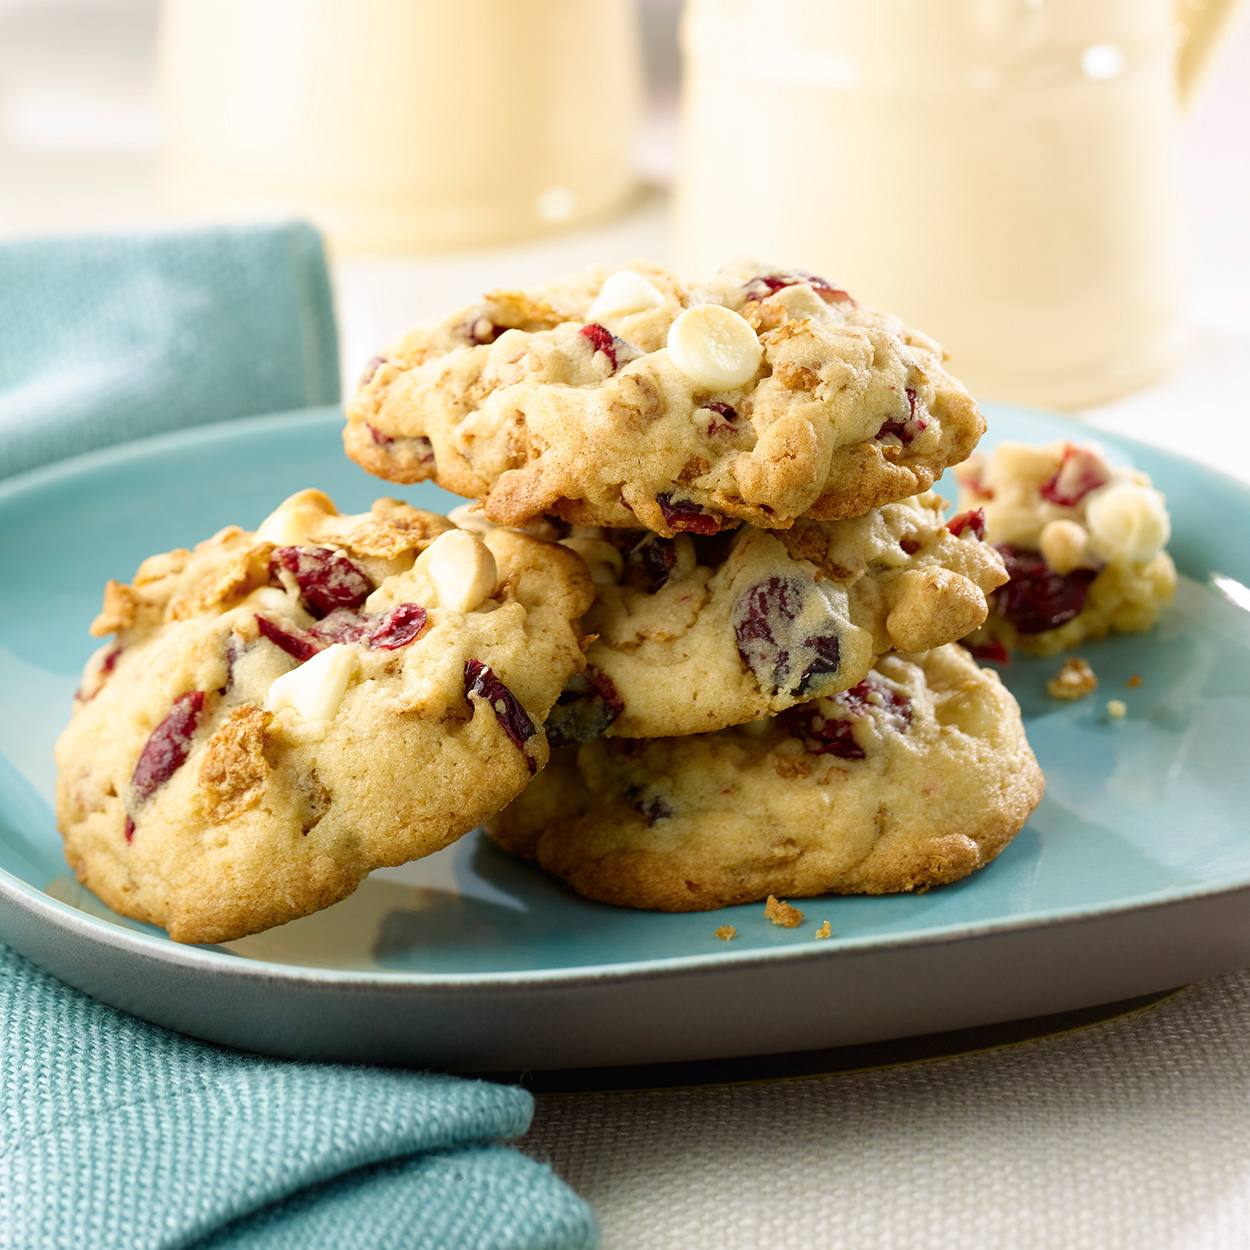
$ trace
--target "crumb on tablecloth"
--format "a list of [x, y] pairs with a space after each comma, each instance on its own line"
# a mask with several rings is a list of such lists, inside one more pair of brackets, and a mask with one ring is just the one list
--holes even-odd
[[818, 939], [829, 938], [832, 936], [830, 923], [827, 919], [816, 932], [814, 936]]
[[1070, 701], [1081, 699], [1092, 693], [1098, 687], [1098, 680], [1091, 667], [1084, 660], [1074, 656], [1066, 659], [1058, 674], [1047, 683], [1047, 691], [1052, 698]]
[[726, 941], [733, 939], [737, 936], [736, 928], [731, 925], [724, 925], [715, 930], [715, 936]]
[[767, 899], [765, 907], [765, 915], [774, 924], [785, 927], [797, 927], [804, 918], [804, 913], [796, 908], [770, 894]]
[[1140, 687], [1143, 681], [1142, 677], [1138, 674], [1133, 674], [1126, 682], [1126, 687], [1134, 689]]
[[1122, 701], [1117, 699], [1108, 701], [1106, 710], [1110, 718], [1116, 720], [1124, 718], [1127, 711], [1127, 705]]

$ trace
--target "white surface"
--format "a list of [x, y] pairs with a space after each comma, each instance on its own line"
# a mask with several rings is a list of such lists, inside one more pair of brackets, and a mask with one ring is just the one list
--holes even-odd
[[1250, 1245], [1250, 973], [1203, 983], [1127, 1017], [1066, 1034], [993, 1050], [903, 1066], [808, 1079], [650, 1091], [544, 1095], [523, 1148], [552, 1165], [591, 1204], [601, 1224], [604, 1250], [767, 1250], [1086, 1250], [1210, 1250]]

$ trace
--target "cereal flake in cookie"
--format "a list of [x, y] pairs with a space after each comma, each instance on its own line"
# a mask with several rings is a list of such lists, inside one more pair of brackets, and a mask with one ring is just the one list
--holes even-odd
[[1141, 632], [1153, 627], [1162, 605], [1172, 600], [1176, 584], [1176, 570], [1165, 548], [1171, 532], [1164, 498], [1143, 473], [1112, 465], [1096, 445], [1059, 442], [1041, 446], [1010, 442], [1000, 444], [991, 455], [976, 455], [955, 470], [960, 487], [959, 506], [981, 519], [986, 539], [1001, 551], [1011, 580], [991, 597], [991, 618], [968, 642], [982, 658], [1004, 659], [1011, 647], [1048, 655], [1111, 632]]
[[191, 551], [175, 551], [146, 560], [130, 586], [110, 581], [93, 633], [116, 636], [89, 661], [70, 724], [57, 743], [57, 812], [68, 859], [82, 882], [118, 912], [163, 926], [178, 941], [218, 943], [324, 908], [351, 893], [370, 870], [428, 855], [459, 837], [520, 792], [548, 757], [542, 723], [565, 682], [584, 665], [577, 622], [591, 600], [591, 582], [580, 559], [561, 547], [506, 529], [478, 538], [436, 515], [380, 499], [369, 514], [343, 517], [320, 491], [304, 491], [286, 502], [253, 533], [229, 527]]
[[994, 673], [982, 669], [957, 645], [920, 655], [883, 657], [865, 680], [846, 692], [791, 709], [776, 718], [715, 733], [657, 740], [603, 739], [555, 752], [550, 766], [520, 798], [489, 821], [486, 828], [506, 850], [530, 857], [588, 898], [619, 905], [667, 911], [697, 911], [765, 899], [836, 893], [885, 893], [918, 890], [960, 879], [994, 858], [1019, 830], [1042, 796], [1043, 778], [1026, 741], [1018, 707]]
[[552, 744], [578, 744], [600, 732], [629, 737], [663, 737], [711, 731], [778, 713], [788, 707], [853, 686], [865, 677], [877, 656], [892, 650], [923, 651], [960, 639], [986, 620], [986, 594], [1007, 580], [1000, 556], [972, 527], [944, 520], [942, 499], [931, 493], [881, 507], [853, 520], [824, 522], [802, 519], [786, 532], [744, 528], [714, 537], [682, 533], [669, 539], [644, 531], [575, 529], [563, 542], [583, 555], [596, 580], [596, 601], [582, 625], [595, 639], [587, 651], [588, 667], [562, 695], [547, 725]]
[[641, 263], [613, 271], [603, 266], [532, 291], [493, 291], [481, 303], [410, 331], [395, 347], [371, 362], [349, 407], [344, 439], [349, 456], [380, 478], [407, 483], [429, 478], [460, 495], [483, 499], [488, 518], [517, 526], [549, 513], [578, 524], [646, 528], [669, 538], [680, 532], [711, 534], [744, 521], [763, 528], [786, 528], [799, 516], [838, 520], [926, 490], [943, 470], [970, 454], [985, 426], [974, 400], [945, 370], [939, 345], [815, 275], [739, 264], [702, 286], [688, 286], [661, 269]]

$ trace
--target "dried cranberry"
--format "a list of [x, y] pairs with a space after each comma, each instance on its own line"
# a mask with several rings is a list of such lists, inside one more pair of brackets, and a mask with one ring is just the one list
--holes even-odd
[[902, 446], [907, 447], [921, 431], [927, 428], [927, 423], [924, 418], [916, 416], [917, 392], [909, 387], [905, 391], [909, 406], [909, 416], [904, 422], [892, 417], [886, 419], [874, 437], [876, 442], [891, 436], [898, 438]]
[[386, 434], [366, 422], [366, 426], [374, 443], [380, 446], [389, 446], [397, 441], [395, 437]]
[[327, 644], [347, 644], [357, 642], [369, 635], [374, 627], [377, 617], [359, 613], [349, 608], [337, 608], [308, 629], [307, 634], [319, 642]]
[[133, 818], [127, 814], [124, 830], [125, 838], [128, 843], [132, 841], [136, 827]]
[[547, 720], [546, 733], [550, 746], [580, 746], [601, 735], [624, 712], [624, 702], [611, 678], [594, 667], [588, 667], [583, 673], [570, 680], [560, 695]]
[[700, 407], [717, 413], [719, 419], [714, 419], [709, 422], [707, 433], [710, 435], [722, 433], [737, 433], [738, 414], [734, 408], [728, 404], [720, 401], [709, 401], [701, 404]]
[[357, 609], [374, 589], [374, 583], [357, 565], [340, 552], [328, 548], [287, 546], [274, 549], [271, 561], [271, 573], [275, 562], [294, 576], [303, 598], [317, 614], [324, 616], [339, 608]]
[[1066, 443], [1059, 469], [1038, 489], [1043, 499], [1060, 506], [1075, 507], [1091, 492], [1106, 484], [1110, 479], [1102, 459], [1091, 451]]
[[380, 621], [369, 636], [368, 644], [371, 649], [395, 650], [408, 644], [418, 637], [425, 625], [427, 618], [426, 608], [414, 603], [406, 602], [397, 605], [388, 612], [381, 616]]
[[[465, 663], [464, 676], [466, 695], [476, 695], [486, 700], [492, 709], [500, 725], [517, 748], [524, 753], [524, 743], [537, 732], [535, 726], [510, 690], [497, 679], [490, 667], [475, 659], [470, 659]], [[525, 757], [530, 773], [536, 772], [536, 762], [527, 753]]]
[[367, 386], [372, 380], [378, 369], [386, 360], [385, 356], [379, 355], [374, 355], [366, 364], [359, 380], [358, 386], [362, 387]]
[[666, 524], [676, 531], [685, 531], [708, 535], [719, 533], [721, 527], [720, 518], [706, 511], [691, 500], [674, 500], [670, 492], [656, 497]]
[[301, 663], [311, 658], [322, 648], [301, 631], [292, 633], [264, 617], [256, 615], [255, 619], [260, 633], [265, 637]]
[[988, 642], [977, 644], [964, 640], [961, 644], [978, 662], [1010, 663], [1010, 654], [1004, 643], [998, 639], [992, 639]]
[[676, 565], [676, 544], [674, 540], [654, 535], [647, 535], [631, 549], [626, 558], [626, 577], [631, 586], [649, 593], [655, 593], [667, 583]]
[[[841, 652], [836, 619], [827, 600], [814, 583], [791, 577], [774, 576], [749, 588], [734, 605], [732, 616], [739, 652], [764, 689], [806, 694], [821, 685], [821, 678], [838, 673]], [[812, 626], [828, 622], [828, 629], [813, 631]]]
[[923, 545], [921, 541], [913, 537], [904, 537], [899, 539], [899, 548], [907, 555], [913, 555], [921, 549]]
[[998, 544], [997, 549], [1003, 557], [1010, 581], [993, 594], [995, 610], [1022, 634], [1036, 634], [1059, 626], [1076, 617], [1084, 607], [1089, 587], [1097, 573], [1093, 569], [1076, 569], [1064, 576], [1056, 573], [1039, 553], [1026, 551], [1009, 544]]
[[836, 286], [820, 276], [799, 270], [777, 272], [758, 276], [746, 284], [747, 299], [761, 300], [786, 287], [805, 283], [826, 303], [848, 303], [854, 307], [856, 302], [844, 289]]
[[829, 700], [833, 707], [809, 704], [794, 709], [789, 715], [790, 731], [801, 739], [810, 754], [831, 754], [844, 759], [863, 759], [866, 753], [853, 736], [854, 722], [875, 715], [885, 728], [904, 733], [911, 722], [910, 700], [885, 683], [875, 673], [871, 673], [855, 686], [831, 696]]
[[594, 352], [603, 352], [608, 359], [613, 373], [617, 370], [618, 366], [615, 346], [617, 339], [606, 327], [597, 323], [589, 323], [582, 327], [578, 333], [590, 341]]
[[178, 696], [170, 711], [151, 733], [138, 759], [131, 780], [136, 799], [143, 802], [181, 766], [187, 757], [205, 700], [204, 691], [194, 691]]
[[970, 531], [976, 539], [983, 540], [985, 536], [986, 521], [983, 507], [955, 515], [947, 525], [947, 529], [956, 537], [962, 536], [965, 531]]
[[897, 437], [904, 447], [908, 446], [915, 436], [908, 428], [908, 424], [889, 417], [882, 425], [874, 437], [874, 441], [880, 441], [891, 436]]

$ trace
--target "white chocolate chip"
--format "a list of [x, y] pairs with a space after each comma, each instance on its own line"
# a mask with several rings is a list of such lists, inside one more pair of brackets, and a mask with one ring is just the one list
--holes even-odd
[[271, 542], [278, 546], [302, 545], [326, 518], [339, 515], [334, 503], [320, 491], [308, 489], [291, 496], [263, 521], [254, 534], [258, 542]]
[[459, 528], [474, 534], [483, 535], [497, 528], [489, 519], [478, 505], [473, 503], [465, 503], [450, 510], [446, 515]]
[[423, 564], [442, 606], [463, 612], [469, 612], [477, 608], [494, 592], [498, 578], [496, 562], [489, 548], [477, 537], [462, 529], [441, 534], [423, 553], [418, 562]]
[[1041, 553], [1049, 567], [1057, 574], [1065, 576], [1088, 562], [1088, 534], [1084, 527], [1077, 522], [1067, 519], [1059, 519], [1048, 522], [1041, 531], [1039, 543]]
[[254, 609], [273, 611], [286, 611], [292, 606], [292, 600], [286, 591], [277, 587], [265, 586], [252, 591], [244, 601], [244, 606]]
[[665, 299], [664, 294], [642, 275], [632, 270], [620, 270], [608, 276], [587, 312], [586, 319], [591, 322], [620, 317], [659, 306]]
[[598, 538], [582, 537], [574, 535], [562, 540], [559, 544], [576, 552], [585, 562], [590, 570], [592, 579], [596, 584], [611, 585], [618, 584], [623, 573], [624, 561], [620, 551], [610, 543]]
[[345, 644], [335, 644], [318, 653], [298, 667], [274, 680], [270, 686], [265, 701], [267, 709], [275, 713], [289, 708], [306, 722], [331, 721], [337, 714], [348, 684], [358, 667], [358, 657], [353, 647]]
[[755, 332], [747, 321], [738, 314], [720, 305], [704, 304], [686, 310], [674, 322], [667, 337], [667, 348], [670, 359], [676, 368], [693, 382], [712, 393], [742, 387], [754, 377], [762, 358], [762, 347]]
[[1108, 560], [1122, 559], [1134, 563], [1146, 563], [1158, 555], [1170, 537], [1170, 523], [1162, 495], [1157, 491], [1133, 482], [1121, 481], [1091, 493], [1086, 504], [1086, 521], [1094, 554]]

